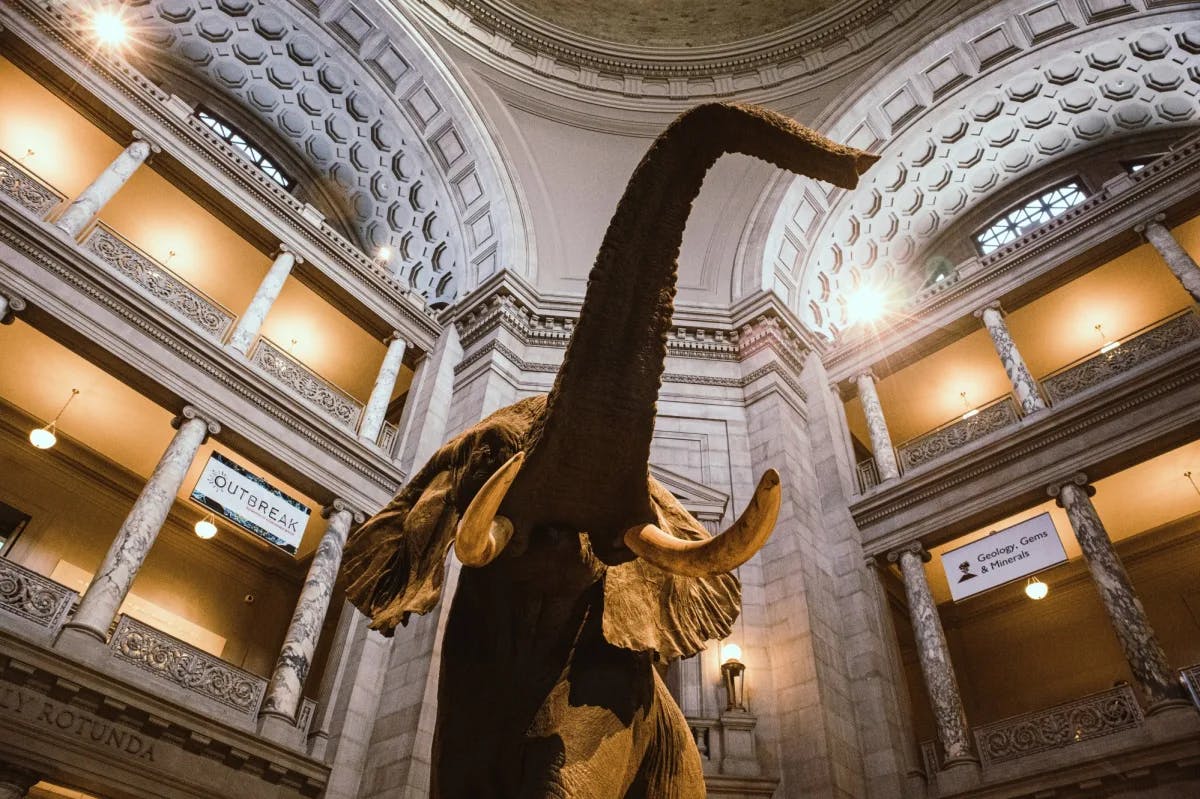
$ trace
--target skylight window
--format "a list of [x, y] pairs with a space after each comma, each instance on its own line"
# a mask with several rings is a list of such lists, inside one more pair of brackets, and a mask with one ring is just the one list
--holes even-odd
[[224, 120], [206, 109], [200, 108], [196, 113], [198, 119], [255, 165], [272, 180], [286, 190], [290, 191], [296, 182], [283, 172], [271, 159], [267, 157], [261, 148], [252, 142], [240, 131]]
[[1030, 230], [1041, 225], [1086, 200], [1087, 195], [1080, 181], [1075, 179], [1027, 200], [995, 221], [973, 237], [981, 252], [985, 255], [1019, 238]]

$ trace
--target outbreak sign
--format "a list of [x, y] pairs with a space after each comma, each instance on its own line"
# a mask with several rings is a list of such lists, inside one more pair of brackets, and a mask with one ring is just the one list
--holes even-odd
[[193, 500], [294, 556], [312, 513], [308, 507], [273, 487], [265, 480], [214, 451], [205, 466], [191, 495]]
[[1066, 554], [1050, 514], [1047, 512], [942, 554], [941, 561], [953, 599], [957, 601], [1067, 561]]

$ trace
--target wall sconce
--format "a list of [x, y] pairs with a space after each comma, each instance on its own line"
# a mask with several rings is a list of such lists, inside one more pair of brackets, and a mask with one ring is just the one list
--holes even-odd
[[727, 711], [736, 710], [746, 712], [744, 701], [744, 680], [745, 666], [740, 660], [742, 653], [740, 647], [735, 643], [727, 643], [721, 649], [722, 664], [721, 669], [727, 695]]
[[1026, 595], [1031, 599], [1036, 601], [1045, 598], [1048, 593], [1048, 586], [1034, 575], [1027, 580], [1025, 588]]
[[1103, 331], [1102, 324], [1097, 323], [1094, 328], [1103, 342], [1099, 350], [1099, 354], [1106, 354], [1118, 348], [1122, 343], [1118, 340], [1110, 340]]
[[194, 524], [194, 533], [200, 538], [206, 540], [212, 539], [218, 532], [215, 516], [211, 512]]
[[965, 421], [980, 413], [978, 408], [972, 408], [967, 397], [967, 393], [964, 391], [959, 393], [964, 406], [967, 410], [962, 414], [961, 419]]
[[57, 443], [56, 427], [59, 420], [76, 395], [80, 393], [79, 389], [73, 388], [70, 395], [58, 413], [50, 423], [41, 428], [36, 428], [29, 433], [29, 441], [36, 448], [44, 450], [52, 447]]

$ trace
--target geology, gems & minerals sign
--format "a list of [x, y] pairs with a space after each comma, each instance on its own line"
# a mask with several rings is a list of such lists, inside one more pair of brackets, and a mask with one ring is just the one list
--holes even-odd
[[944, 552], [940, 557], [953, 599], [958, 601], [998, 586], [1030, 575], [1067, 560], [1065, 551], [1050, 514], [1047, 512], [952, 550]]
[[302, 539], [311, 514], [310, 508], [271, 485], [264, 479], [214, 451], [203, 470], [191, 495], [193, 500], [294, 556]]

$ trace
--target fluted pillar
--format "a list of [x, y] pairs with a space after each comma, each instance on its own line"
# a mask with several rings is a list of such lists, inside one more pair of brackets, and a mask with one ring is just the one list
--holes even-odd
[[26, 303], [22, 298], [10, 295], [0, 294], [0, 324], [7, 325], [12, 323], [16, 314], [22, 311], [26, 308]]
[[975, 760], [970, 743], [967, 721], [940, 618], [925, 573], [923, 564], [929, 561], [931, 556], [919, 543], [915, 543], [888, 554], [888, 560], [898, 564], [902, 574], [921, 670], [934, 713], [939, 739], [942, 745], [947, 765]]
[[341, 500], [337, 499], [321, 513], [329, 522], [311, 563], [272, 675], [262, 707], [262, 715], [282, 717], [290, 721], [295, 719], [302, 694], [339, 570], [345, 543], [352, 523], [361, 523], [364, 517]]
[[999, 302], [993, 302], [974, 312], [974, 316], [981, 319], [991, 339], [1019, 402], [1023, 415], [1029, 415], [1046, 408], [1035, 381], [1010, 335], [1004, 318], [1004, 314]]
[[892, 479], [899, 477], [899, 470], [893, 446], [877, 393], [873, 374], [868, 371], [857, 376], [855, 380], [861, 405], [866, 419], [874, 457], [881, 481]]
[[1078, 473], [1064, 483], [1048, 486], [1048, 493], [1066, 513], [1130, 668], [1151, 706], [1186, 704], [1184, 691], [1166, 657], [1146, 616], [1141, 602], [1137, 595], [1090, 498], [1096, 493], [1085, 474]]
[[125, 184], [141, 164], [158, 148], [143, 139], [135, 131], [135, 139], [69, 206], [54, 224], [72, 236], [77, 236], [89, 222]]
[[210, 435], [221, 432], [219, 424], [201, 417], [195, 408], [187, 405], [171, 424], [177, 431], [134, 504], [82, 598], [77, 612], [65, 626], [86, 632], [101, 640], [106, 640], [108, 630], [169, 513], [186, 474], [200, 447]]
[[1200, 267], [1163, 223], [1166, 216], [1159, 214], [1149, 221], [1138, 225], [1134, 229], [1143, 235], [1159, 254], [1167, 266], [1196, 301], [1200, 302]]
[[402, 365], [407, 343], [398, 332], [394, 332], [387, 340], [387, 350], [363, 414], [359, 429], [359, 438], [373, 443], [377, 440], [385, 419], [387, 409]]
[[239, 317], [229, 340], [229, 346], [244, 355], [248, 352], [250, 346], [259, 333], [267, 315], [280, 293], [283, 286], [295, 265], [304, 261], [285, 245], [281, 244], [272, 265], [260, 283], [246, 311]]
[[41, 775], [29, 769], [7, 763], [0, 763], [0, 799], [24, 799], [32, 787], [40, 781]]

